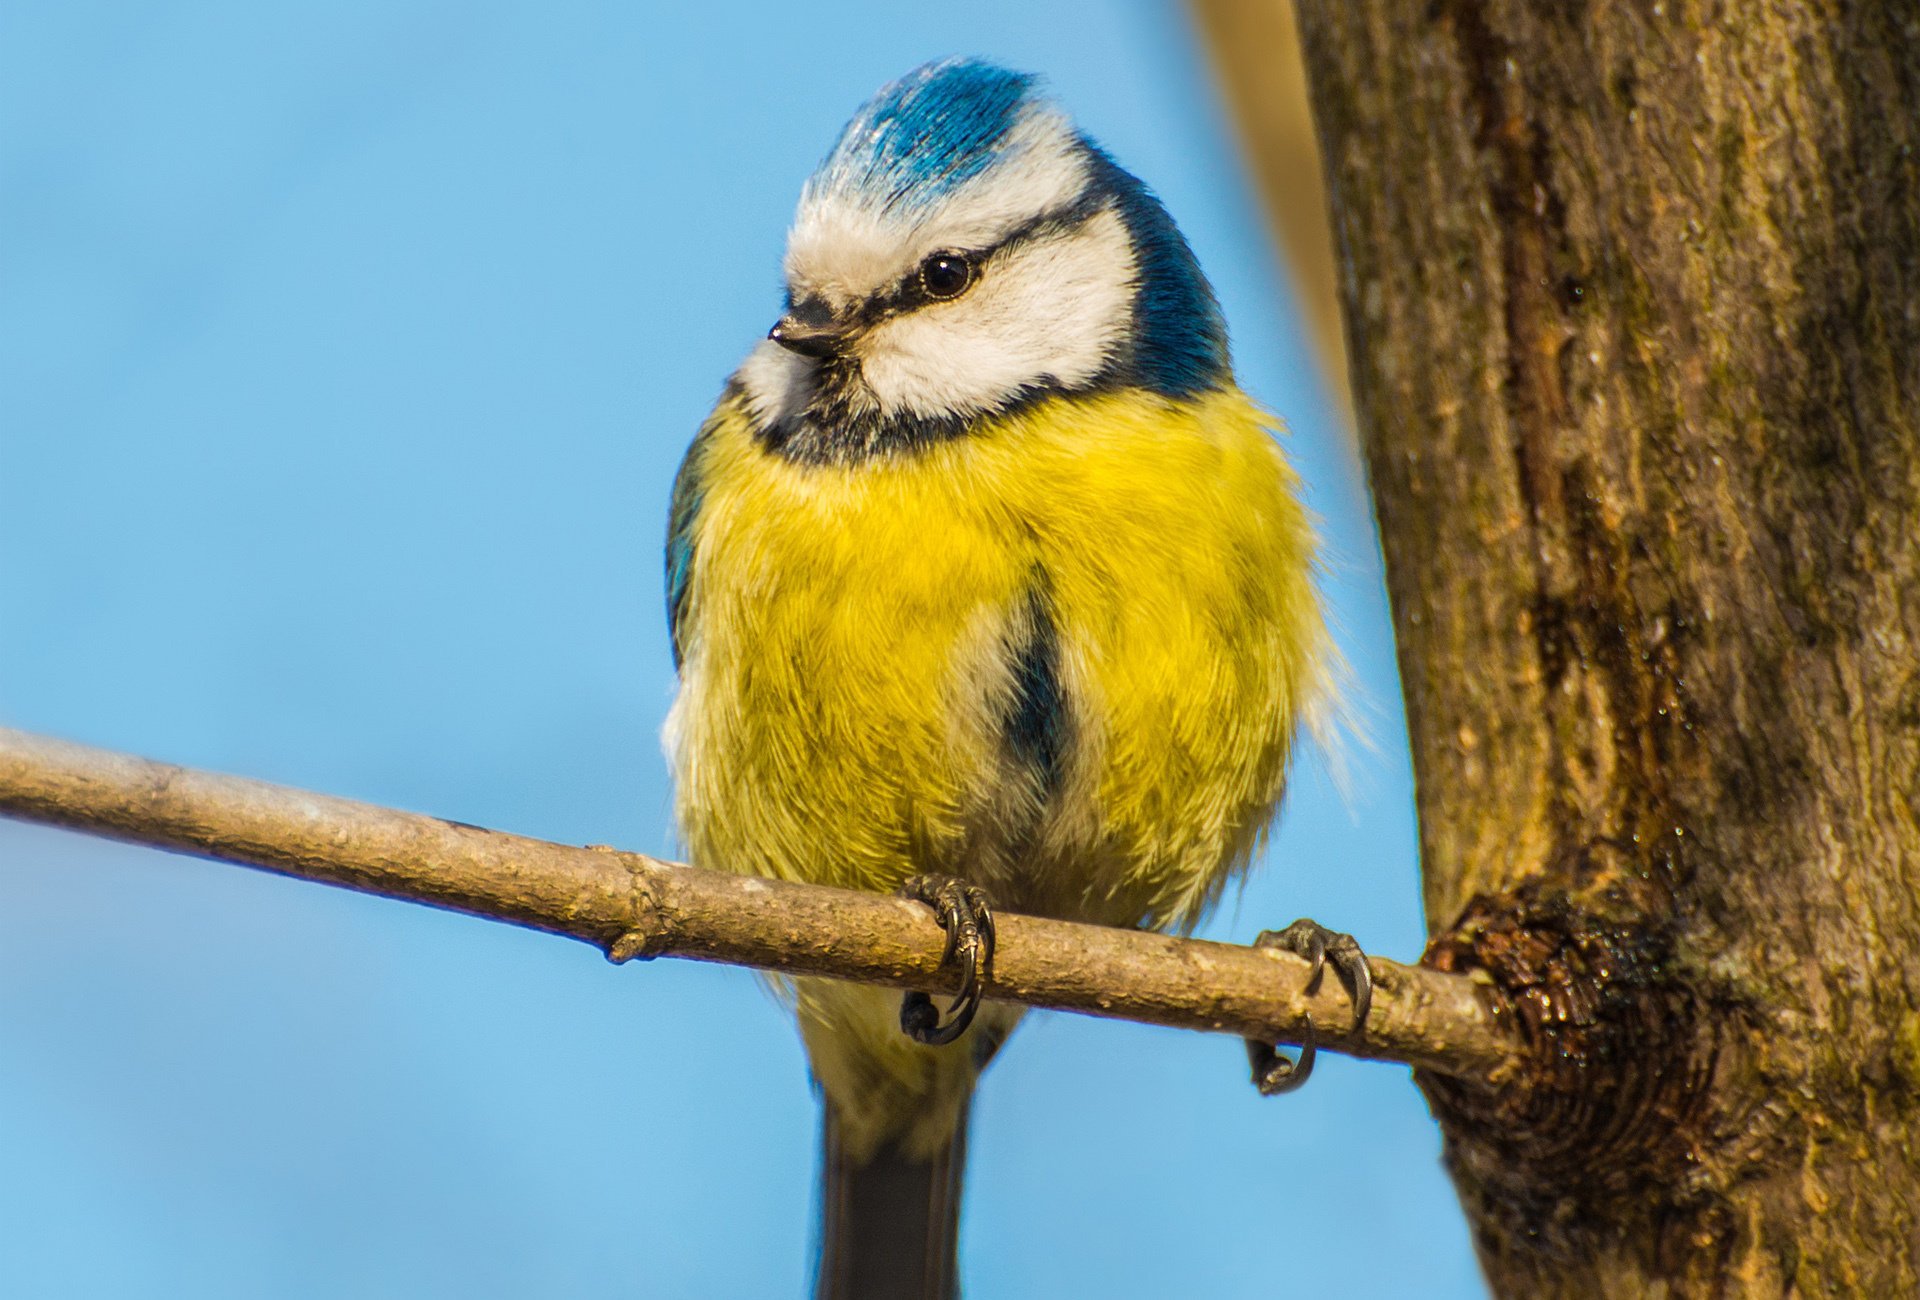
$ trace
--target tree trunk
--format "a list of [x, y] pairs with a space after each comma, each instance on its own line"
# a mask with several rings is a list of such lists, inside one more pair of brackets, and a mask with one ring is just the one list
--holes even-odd
[[1920, 7], [1906, 0], [1699, 4], [1693, 0], [1300, 0], [1299, 17], [1332, 200], [1357, 408], [1383, 536], [1416, 769], [1432, 964], [1484, 971], [1539, 1050], [1538, 1062], [1495, 1093], [1425, 1079], [1493, 1290], [1511, 1296], [1920, 1295], [1920, 233]]

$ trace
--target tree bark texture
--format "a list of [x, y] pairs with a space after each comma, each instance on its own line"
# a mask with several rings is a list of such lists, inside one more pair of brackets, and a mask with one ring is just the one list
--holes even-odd
[[1494, 1093], [1426, 1079], [1492, 1288], [1511, 1297], [1920, 1295], [1920, 391], [1920, 6], [1909, 0], [1706, 3], [1699, 0], [1300, 0], [1299, 17], [1332, 202], [1358, 414], [1384, 543], [1415, 762], [1433, 965], [1486, 971], [1540, 1051], [1528, 1086]]

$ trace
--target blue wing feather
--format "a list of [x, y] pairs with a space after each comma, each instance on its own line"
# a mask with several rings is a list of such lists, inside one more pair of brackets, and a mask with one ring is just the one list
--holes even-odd
[[666, 608], [673, 659], [676, 670], [681, 667], [683, 656], [682, 626], [694, 572], [694, 532], [703, 496], [702, 459], [710, 431], [704, 427], [692, 443], [676, 475], [670, 503], [668, 532], [665, 549], [665, 576]]

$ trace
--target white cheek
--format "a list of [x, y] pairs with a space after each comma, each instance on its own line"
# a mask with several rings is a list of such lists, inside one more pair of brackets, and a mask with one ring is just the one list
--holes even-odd
[[1091, 380], [1111, 360], [1130, 327], [1136, 270], [1125, 226], [1110, 209], [1089, 219], [1067, 237], [1025, 245], [989, 262], [979, 283], [961, 299], [912, 311], [875, 328], [859, 345], [863, 378], [883, 412], [925, 416], [968, 415], [994, 409], [1023, 388], [1049, 382], [1071, 387]]
[[769, 340], [762, 340], [736, 372], [752, 417], [759, 427], [766, 428], [796, 416], [804, 409], [812, 385], [812, 362]]

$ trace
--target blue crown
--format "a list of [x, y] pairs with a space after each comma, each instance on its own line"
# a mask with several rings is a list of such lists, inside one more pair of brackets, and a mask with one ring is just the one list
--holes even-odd
[[850, 190], [880, 198], [886, 205], [930, 203], [985, 171], [993, 162], [1031, 97], [1036, 78], [974, 59], [952, 58], [923, 65], [880, 90], [849, 122], [807, 186], [816, 193]]

